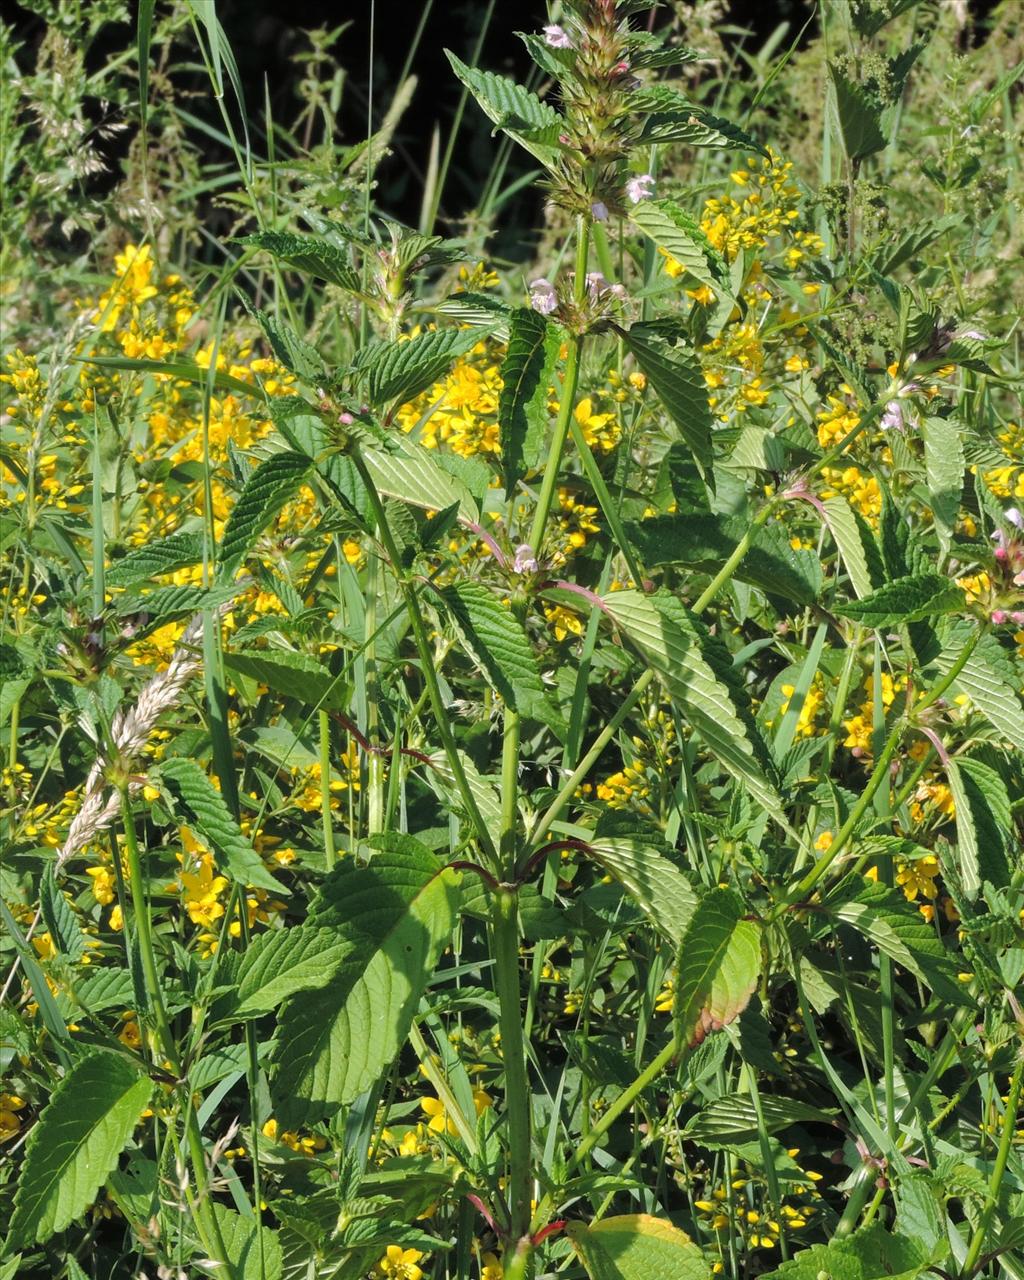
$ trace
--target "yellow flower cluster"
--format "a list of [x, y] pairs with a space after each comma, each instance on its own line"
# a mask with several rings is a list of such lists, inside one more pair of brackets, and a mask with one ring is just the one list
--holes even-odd
[[842, 439], [860, 424], [860, 416], [856, 409], [856, 403], [853, 390], [845, 383], [840, 386], [838, 395], [828, 394], [828, 408], [817, 414], [818, 425], [817, 430], [819, 444], [824, 449], [830, 449], [839, 444]]
[[861, 513], [873, 528], [877, 528], [882, 508], [882, 493], [877, 480], [873, 475], [867, 474], [856, 466], [850, 466], [842, 469], [834, 468], [823, 468], [822, 477], [828, 487], [822, 491], [822, 497], [826, 498], [838, 495], [845, 497], [855, 509]]
[[[788, 1233], [801, 1231], [816, 1213], [820, 1196], [815, 1184], [823, 1179], [817, 1171], [800, 1169], [807, 1182], [786, 1183], [790, 1191], [779, 1207], [780, 1221], [752, 1206], [748, 1194], [759, 1185], [744, 1177], [736, 1177], [728, 1184], [719, 1184], [694, 1203], [703, 1226], [714, 1232], [732, 1231], [741, 1238], [746, 1250], [775, 1249], [783, 1229]], [[797, 1147], [786, 1152], [791, 1160], [800, 1153]]]
[[[873, 691], [874, 681], [872, 676], [868, 676], [863, 684], [866, 696], [857, 714], [843, 722], [846, 734], [843, 744], [851, 750], [852, 754], [869, 764], [871, 759], [874, 713]], [[895, 679], [886, 672], [881, 672], [881, 695], [884, 712], [888, 712], [894, 701], [897, 693], [905, 687], [905, 680], [902, 676]]]
[[498, 416], [498, 406], [502, 385], [500, 374], [500, 351], [493, 342], [486, 340], [478, 343], [464, 356], [459, 358], [446, 376], [410, 402], [400, 407], [396, 418], [402, 430], [413, 435], [427, 448], [436, 448], [443, 444], [461, 456], [496, 455], [500, 452]]
[[270, 1118], [264, 1124], [261, 1131], [264, 1137], [272, 1141], [280, 1143], [295, 1152], [312, 1158], [318, 1152], [326, 1149], [329, 1145], [326, 1139], [319, 1135], [309, 1135], [303, 1136], [296, 1132], [288, 1130], [281, 1131], [276, 1119]]
[[[797, 719], [796, 736], [802, 738], [811, 737], [820, 732], [815, 723], [818, 714], [825, 702], [825, 690], [820, 677], [816, 676], [805, 696]], [[779, 717], [785, 716], [796, 691], [795, 686], [787, 683], [780, 686], [784, 699], [779, 708]]]

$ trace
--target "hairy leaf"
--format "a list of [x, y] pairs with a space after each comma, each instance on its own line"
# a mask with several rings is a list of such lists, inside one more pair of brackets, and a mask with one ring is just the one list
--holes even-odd
[[469, 350], [481, 340], [481, 335], [473, 330], [447, 328], [428, 331], [417, 337], [402, 341], [375, 340], [361, 349], [355, 368], [373, 406], [382, 408], [397, 400], [402, 403], [412, 400], [448, 372], [455, 359]]
[[702, 898], [685, 931], [678, 954], [674, 1014], [679, 1036], [692, 1047], [702, 1042], [709, 1034], [730, 1024], [745, 1008], [755, 987], [761, 968], [760, 927], [756, 922], [743, 919], [743, 902], [732, 890], [715, 889]]
[[281, 696], [298, 699], [304, 707], [344, 710], [348, 708], [350, 691], [347, 681], [336, 677], [323, 665], [307, 655], [293, 650], [269, 649], [225, 651], [222, 658], [225, 668], [256, 680]]
[[272, 456], [260, 464], [248, 479], [229, 515], [224, 529], [218, 556], [221, 578], [231, 578], [240, 566], [261, 533], [294, 495], [311, 468], [312, 460], [300, 453], [284, 452]]
[[823, 501], [823, 513], [825, 521], [834, 539], [856, 595], [862, 600], [872, 595], [880, 584], [880, 576], [871, 561], [877, 558], [877, 552], [869, 543], [870, 531], [862, 528], [853, 509], [844, 497], [836, 495]]
[[922, 425], [929, 496], [935, 523], [942, 545], [949, 546], [960, 507], [964, 473], [966, 464], [960, 428], [954, 419], [928, 417]]
[[477, 582], [463, 581], [441, 590], [440, 595], [461, 639], [463, 646], [488, 680], [510, 707], [528, 710], [544, 700], [544, 690], [532, 646], [521, 623], [490, 589]]
[[735, 1094], [721, 1097], [712, 1102], [687, 1124], [685, 1132], [688, 1139], [711, 1149], [756, 1141], [760, 1133], [773, 1134], [795, 1124], [816, 1123], [828, 1123], [836, 1113], [832, 1110], [823, 1110], [800, 1100], [766, 1094], [760, 1098], [763, 1128], [754, 1102], [749, 1094]]
[[253, 307], [251, 311], [264, 333], [278, 362], [306, 382], [322, 381], [326, 376], [326, 368], [317, 350], [292, 329], [290, 325], [260, 309]]
[[245, 1217], [221, 1204], [213, 1203], [213, 1210], [235, 1280], [281, 1280], [283, 1272], [283, 1252], [277, 1232], [265, 1226], [258, 1226], [254, 1216]]
[[668, 200], [645, 200], [636, 205], [631, 214], [633, 223], [692, 276], [703, 284], [708, 285], [717, 295], [729, 292], [729, 278], [728, 267], [720, 254], [709, 241], [696, 220], [677, 204]]
[[900, 623], [908, 623], [962, 610], [964, 606], [964, 594], [956, 584], [943, 574], [929, 572], [909, 575], [887, 584], [859, 601], [833, 606], [835, 612], [876, 629], [892, 627]]
[[879, 1224], [873, 1224], [847, 1237], [836, 1237], [828, 1245], [816, 1244], [801, 1250], [792, 1258], [773, 1271], [762, 1273], [763, 1280], [820, 1280], [823, 1275], [832, 1280], [913, 1280], [930, 1272], [932, 1264], [942, 1258], [949, 1249], [945, 1244], [935, 1250], [928, 1250], [917, 1238], [891, 1234]]
[[481, 69], [471, 68], [447, 49], [446, 55], [460, 81], [468, 88], [487, 117], [543, 164], [549, 167], [556, 160], [561, 149], [557, 139], [565, 126], [559, 113], [539, 99], [533, 92], [506, 78]]
[[548, 418], [548, 391], [559, 349], [560, 337], [558, 328], [531, 308], [518, 308], [510, 313], [508, 346], [501, 370], [502, 386], [499, 401], [499, 423], [501, 454], [506, 495], [510, 496], [523, 473], [537, 465], [545, 437]]
[[622, 333], [625, 343], [679, 430], [681, 436], [703, 468], [710, 467], [712, 456], [711, 436], [712, 422], [706, 386], [700, 364], [695, 355], [684, 347], [672, 346], [660, 332], [648, 324], [638, 323]]
[[126, 556], [118, 560], [105, 572], [106, 586], [115, 587], [129, 586], [148, 578], [154, 577], [202, 562], [204, 551], [202, 535], [186, 532], [173, 534], [135, 548]]
[[442, 511], [457, 503], [461, 520], [475, 523], [479, 518], [479, 507], [466, 484], [443, 467], [428, 450], [406, 439], [400, 452], [391, 453], [367, 452], [364, 459], [376, 486], [382, 494], [404, 501], [421, 508]]
[[654, 924], [677, 946], [681, 943], [697, 904], [697, 894], [681, 871], [657, 848], [656, 837], [651, 833], [640, 831], [633, 833], [595, 834], [588, 842], [593, 859], [620, 882]]
[[360, 290], [359, 280], [344, 251], [326, 239], [310, 235], [278, 232], [261, 232], [245, 238], [246, 243], [265, 250], [302, 273], [336, 284], [350, 292], [358, 294]]

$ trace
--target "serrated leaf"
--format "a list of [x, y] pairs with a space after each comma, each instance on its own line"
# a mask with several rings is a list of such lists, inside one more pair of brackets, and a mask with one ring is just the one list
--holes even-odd
[[962, 889], [969, 901], [976, 899], [984, 879], [996, 884], [1006, 883], [1009, 870], [1005, 854], [1005, 843], [1013, 829], [1011, 801], [1005, 784], [997, 772], [982, 761], [966, 757], [946, 759], [945, 768], [954, 802], [957, 835], [956, 858]]
[[701, 105], [693, 103], [664, 84], [653, 84], [636, 91], [632, 97], [632, 104], [636, 110], [651, 113], [641, 128], [639, 139], [646, 142], [680, 142], [689, 146], [745, 150], [767, 155], [766, 149], [744, 130], [730, 121], [714, 114]]
[[802, 1250], [774, 1271], [762, 1273], [762, 1280], [820, 1280], [823, 1275], [832, 1280], [913, 1280], [929, 1271], [933, 1263], [941, 1259], [949, 1249], [946, 1245], [930, 1251], [916, 1238], [891, 1234], [878, 1223], [847, 1236], [834, 1238], [828, 1245], [816, 1244]]
[[834, 612], [876, 629], [892, 627], [901, 623], [909, 623], [959, 611], [964, 608], [964, 594], [958, 586], [945, 575], [930, 572], [909, 575], [889, 583], [858, 601], [833, 606]]
[[14, 1249], [45, 1241], [79, 1217], [93, 1201], [97, 1191], [118, 1160], [152, 1094], [152, 1082], [125, 1056], [99, 1051], [77, 1061], [55, 1089], [28, 1138], [24, 1164], [18, 1182], [6, 1248]]
[[245, 238], [244, 242], [263, 249], [302, 272], [338, 285], [352, 293], [360, 294], [360, 282], [344, 251], [330, 241], [315, 236], [278, 232], [261, 232]]
[[309, 913], [309, 925], [330, 930], [353, 947], [325, 989], [291, 998], [281, 1013], [273, 1052], [275, 1113], [284, 1124], [304, 1124], [328, 1114], [366, 1090], [388, 1066], [406, 1040], [421, 994], [455, 922], [458, 877], [420, 844], [408, 837], [377, 838], [383, 849], [365, 866], [346, 863], [336, 869], [324, 884]]
[[145, 623], [137, 625], [134, 635], [139, 638], [171, 622], [192, 617], [206, 610], [216, 610], [236, 597], [244, 588], [244, 584], [230, 583], [208, 589], [183, 585], [157, 588], [138, 595], [117, 597], [114, 607], [119, 616], [145, 615]]
[[754, 1102], [748, 1093], [722, 1096], [707, 1106], [686, 1125], [686, 1138], [711, 1150], [757, 1140], [760, 1133], [775, 1134], [794, 1124], [814, 1123], [826, 1124], [832, 1121], [836, 1111], [816, 1107], [801, 1100], [765, 1094], [760, 1099], [763, 1128]]
[[312, 465], [312, 458], [296, 452], [281, 452], [263, 461], [248, 479], [228, 517], [218, 551], [219, 573], [224, 578], [232, 577], [263, 531], [297, 491]]
[[399, 341], [376, 340], [361, 349], [354, 369], [364, 385], [372, 406], [383, 407], [396, 400], [403, 403], [412, 400], [448, 372], [455, 359], [468, 351], [481, 340], [481, 335], [473, 330], [447, 328], [427, 331], [417, 337]]
[[637, 323], [621, 333], [628, 349], [647, 378], [700, 465], [709, 468], [712, 461], [711, 429], [712, 421], [706, 386], [700, 364], [695, 354], [687, 349], [671, 345], [661, 333], [647, 324]]
[[204, 555], [203, 538], [199, 533], [177, 533], [136, 548], [123, 558], [117, 561], [105, 572], [106, 586], [115, 587], [129, 586], [141, 581], [200, 563]]
[[543, 164], [549, 167], [557, 158], [561, 149], [555, 143], [565, 124], [561, 115], [529, 90], [511, 80], [477, 68], [471, 68], [449, 50], [444, 50], [457, 77], [468, 88], [487, 117]]
[[703, 284], [708, 285], [717, 295], [728, 294], [728, 269], [724, 260], [701, 229], [700, 224], [679, 205], [669, 200], [645, 200], [636, 205], [631, 214], [632, 222], [672, 259], [679, 263], [688, 273]]
[[246, 1217], [214, 1201], [212, 1207], [232, 1270], [234, 1280], [281, 1280], [283, 1272], [283, 1253], [278, 1233], [266, 1226], [258, 1226], [255, 1217]]
[[951, 955], [914, 906], [906, 901], [902, 894], [886, 886], [865, 880], [853, 898], [832, 908], [837, 919], [849, 924], [898, 964], [916, 976], [941, 998], [962, 1005], [968, 999], [956, 976], [956, 968]]
[[251, 941], [243, 953], [233, 953], [223, 984], [233, 988], [230, 1000], [224, 1010], [234, 1017], [247, 1017], [270, 1011], [298, 992], [317, 990], [327, 985], [357, 945], [352, 939], [340, 936], [330, 929], [313, 927], [307, 924], [265, 933]]
[[679, 1037], [691, 1047], [701, 1043], [709, 1034], [730, 1024], [745, 1008], [757, 982], [761, 966], [760, 927], [757, 922], [743, 919], [743, 903], [736, 893], [727, 889], [714, 889], [701, 899], [681, 941], [677, 962], [674, 1017]]
[[559, 329], [532, 308], [518, 308], [510, 313], [508, 346], [501, 368], [502, 388], [499, 399], [499, 435], [506, 496], [510, 496], [523, 473], [537, 465], [546, 433], [548, 418], [548, 391], [560, 345]]
[[79, 959], [85, 951], [85, 941], [75, 913], [66, 897], [57, 884], [52, 863], [44, 871], [40, 884], [40, 907], [44, 922], [53, 942], [60, 953], [73, 960]]
[[512, 613], [488, 588], [477, 582], [464, 581], [442, 589], [439, 593], [453, 622], [465, 649], [487, 679], [510, 707], [518, 709], [522, 700], [524, 711], [544, 699], [544, 690], [533, 649], [524, 629]]
[[941, 546], [949, 546], [959, 512], [966, 464], [960, 428], [954, 419], [928, 417], [922, 424], [922, 435], [924, 440], [926, 471], [930, 502]]
[[861, 600], [872, 595], [878, 583], [871, 567], [871, 558], [864, 534], [849, 503], [844, 497], [837, 495], [823, 501], [823, 516], [836, 544], [856, 594]]
[[[1003, 653], [995, 636], [983, 636], [957, 677], [953, 687], [968, 696], [974, 706], [1017, 750], [1024, 751], [1024, 711], [1019, 694], [1020, 680], [1011, 660]], [[946, 644], [936, 660], [936, 665], [943, 674], [949, 670], [970, 635], [964, 627], [952, 630], [958, 642], [955, 647]]]
[[[748, 525], [740, 518], [707, 513], [665, 515], [626, 524], [626, 531], [643, 564], [649, 567], [672, 563], [716, 571], [735, 549], [746, 531]], [[802, 604], [812, 603], [820, 589], [820, 567], [817, 557], [809, 553], [802, 556], [782, 537], [772, 546], [754, 545], [747, 552], [736, 571], [736, 577], [769, 593], [786, 597]], [[763, 527], [759, 532], [760, 541], [768, 541], [772, 534]]]
[[667, 1221], [647, 1214], [632, 1214], [603, 1218], [589, 1225], [577, 1222], [568, 1223], [566, 1234], [592, 1280], [710, 1280], [711, 1270], [701, 1251], [686, 1234]]
[[349, 687], [347, 681], [336, 677], [324, 666], [311, 657], [298, 651], [279, 649], [224, 651], [223, 663], [226, 670], [236, 672], [257, 681], [279, 695], [297, 699], [303, 706], [327, 709], [346, 710], [349, 704]]
[[652, 834], [641, 831], [636, 833], [596, 834], [587, 841], [590, 846], [590, 854], [596, 862], [617, 879], [657, 927], [677, 946], [681, 943], [697, 904], [697, 894], [681, 871], [659, 851]]
[[307, 342], [286, 323], [255, 307], [249, 307], [250, 312], [259, 324], [278, 362], [306, 382], [323, 381], [326, 376], [325, 365], [317, 350]]
[[375, 451], [364, 454], [364, 460], [379, 491], [386, 496], [396, 498], [421, 508], [442, 511], [457, 502], [461, 520], [475, 523], [479, 518], [479, 508], [466, 484], [443, 468], [429, 451], [409, 441], [403, 441], [401, 452], [385, 454]]
[[186, 824], [218, 855], [218, 864], [242, 886], [252, 885], [285, 896], [291, 894], [266, 869], [259, 855], [233, 819], [220, 793], [195, 761], [184, 757], [168, 757], [161, 761], [158, 772], [160, 780], [167, 783], [181, 809]]
[[605, 610], [639, 650], [648, 664], [656, 671], [670, 697], [719, 761], [742, 782], [754, 799], [773, 815], [782, 815], [783, 807], [775, 781], [775, 769], [749, 708], [749, 700], [727, 651], [680, 602], [663, 590], [651, 595], [625, 590], [604, 597]]
[[134, 986], [131, 974], [125, 968], [105, 968], [86, 972], [74, 982], [74, 997], [82, 1007], [93, 1013], [114, 1007], [125, 1009], [133, 1006]]
[[847, 157], [851, 160], [859, 159], [885, 148], [887, 141], [881, 127], [882, 112], [872, 104], [863, 90], [846, 76], [836, 64], [828, 63], [831, 89], [831, 102]]

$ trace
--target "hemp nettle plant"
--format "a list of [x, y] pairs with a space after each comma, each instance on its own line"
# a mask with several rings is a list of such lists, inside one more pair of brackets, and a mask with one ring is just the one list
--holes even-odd
[[[945, 213], [893, 231], [879, 212], [910, 76], [929, 36], [890, 48], [912, 0], [829, 6], [824, 190], [812, 201], [778, 152], [760, 144], [758, 105], [788, 54], [735, 123], [704, 106], [698, 57], [639, 0], [566, 0], [541, 33], [523, 35], [540, 93], [448, 55], [455, 75], [502, 137], [529, 153], [547, 191], [550, 259], [509, 302], [461, 243], [374, 214], [369, 190], [388, 130], [345, 156], [358, 184], [342, 218], [282, 196], [262, 206], [259, 166], [242, 159], [256, 229], [231, 242], [250, 336], [228, 335], [225, 287], [212, 291], [207, 347], [189, 334], [199, 302], [179, 274], [159, 274], [150, 244], [123, 249], [109, 290], [86, 305], [58, 356], [10, 356], [4, 521], [7, 833], [3, 1133], [15, 1152], [2, 1275], [522, 1280], [556, 1274], [602, 1280], [1024, 1276], [1022, 1074], [1024, 671], [1024, 427], [1009, 420], [1020, 379], [1016, 322], [987, 337], [957, 270], [955, 140], [937, 176]], [[219, 24], [193, 15], [195, 36], [222, 98], [232, 66]], [[1016, 101], [1012, 74], [971, 101], [975, 129]], [[708, 165], [734, 152], [728, 195]]]

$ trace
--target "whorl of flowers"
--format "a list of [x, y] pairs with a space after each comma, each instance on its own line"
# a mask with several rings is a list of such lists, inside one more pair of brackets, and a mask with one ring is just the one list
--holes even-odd
[[[118, 710], [112, 721], [111, 736], [118, 764], [124, 768], [140, 756], [149, 741], [149, 735], [163, 712], [177, 705], [187, 684], [201, 668], [201, 659], [194, 649], [202, 633], [203, 615], [197, 615], [185, 629], [166, 669], [153, 676], [143, 687], [135, 704], [126, 710]], [[65, 841], [57, 856], [58, 870], [114, 821], [120, 806], [120, 795], [107, 781], [106, 773], [113, 761], [101, 751], [86, 777], [84, 802], [70, 825]], [[138, 790], [143, 784], [138, 780], [129, 780], [129, 790]]]

